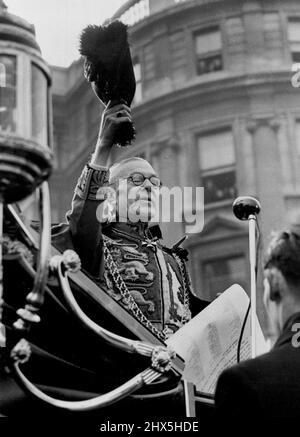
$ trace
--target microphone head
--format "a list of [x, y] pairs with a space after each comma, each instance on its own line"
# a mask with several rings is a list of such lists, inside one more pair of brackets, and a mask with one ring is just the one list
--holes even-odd
[[249, 196], [242, 196], [237, 198], [234, 202], [232, 207], [234, 215], [240, 220], [248, 220], [251, 215], [255, 215], [255, 216], [260, 213], [261, 207], [259, 201], [253, 197]]

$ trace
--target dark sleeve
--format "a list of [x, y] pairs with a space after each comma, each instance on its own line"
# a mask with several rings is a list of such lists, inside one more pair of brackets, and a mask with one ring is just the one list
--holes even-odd
[[203, 300], [198, 297], [192, 292], [190, 292], [189, 301], [190, 299], [190, 310], [193, 318], [195, 316], [209, 305], [210, 303], [209, 301]]
[[72, 201], [71, 209], [66, 216], [73, 245], [75, 250], [81, 258], [82, 267], [93, 276], [97, 278], [101, 276], [102, 254], [102, 229], [100, 221], [98, 208], [103, 199], [99, 193], [99, 189], [107, 184], [108, 178], [108, 172], [106, 169], [96, 170], [87, 165], [84, 169], [75, 188], [74, 195]]
[[255, 388], [252, 382], [248, 377], [246, 372], [238, 366], [235, 366], [224, 371], [220, 376], [218, 380], [215, 394], [216, 416], [227, 416], [232, 417], [245, 416], [249, 417], [250, 412], [251, 413], [259, 416], [259, 408], [258, 399], [255, 392]]

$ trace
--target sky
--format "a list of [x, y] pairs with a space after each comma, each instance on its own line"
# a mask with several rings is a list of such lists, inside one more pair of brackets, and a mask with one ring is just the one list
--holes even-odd
[[102, 24], [104, 20], [111, 17], [127, 0], [3, 0], [8, 7], [8, 11], [25, 19], [29, 22], [35, 25], [37, 41], [41, 48], [44, 59], [50, 64], [64, 67], [68, 66], [75, 60], [79, 58], [78, 45], [78, 38], [81, 31], [87, 24]]

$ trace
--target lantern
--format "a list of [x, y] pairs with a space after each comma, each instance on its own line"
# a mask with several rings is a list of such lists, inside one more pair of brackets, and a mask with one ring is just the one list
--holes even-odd
[[41, 55], [40, 49], [35, 39], [34, 27], [24, 20], [9, 13], [5, 4], [0, 0], [0, 200], [8, 204], [22, 199], [32, 193], [39, 184], [49, 176], [51, 167], [51, 117], [49, 88], [50, 84], [50, 77], [49, 70]]

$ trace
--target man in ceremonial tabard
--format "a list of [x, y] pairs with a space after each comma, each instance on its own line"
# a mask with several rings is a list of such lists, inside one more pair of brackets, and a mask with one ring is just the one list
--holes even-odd
[[[151, 217], [155, 216], [159, 190], [161, 183], [152, 166], [142, 158], [130, 158], [113, 165], [109, 170], [107, 165], [111, 149], [114, 144], [114, 137], [121, 124], [132, 120], [129, 107], [122, 103], [114, 106], [108, 105], [103, 113], [98, 142], [91, 160], [84, 168], [76, 187], [71, 210], [67, 214], [68, 223], [59, 225], [53, 229], [53, 242], [60, 248], [70, 247], [70, 243], [81, 258], [82, 266], [116, 300], [124, 307], [144, 326], [161, 339], [166, 339], [191, 318], [206, 306], [207, 302], [201, 300], [192, 293], [190, 281], [186, 266], [187, 251], [179, 247], [167, 248], [162, 246], [157, 225], [151, 227]], [[144, 219], [131, 221], [129, 217], [136, 217], [135, 212]]]
[[[159, 193], [161, 182], [149, 162], [139, 158], [130, 158], [108, 168], [109, 155], [115, 140], [115, 133], [122, 124], [131, 120], [130, 108], [123, 103], [112, 106], [108, 104], [103, 113], [99, 136], [95, 151], [89, 163], [85, 166], [76, 186], [71, 209], [67, 214], [67, 222], [52, 227], [52, 242], [59, 250], [74, 249], [80, 257], [82, 268], [113, 299], [138, 321], [136, 331], [140, 324], [162, 340], [167, 338], [207, 305], [193, 294], [185, 262], [187, 252], [178, 246], [169, 249], [162, 246], [157, 226], [151, 227], [151, 216], [155, 214], [156, 196], [151, 196], [151, 192]], [[60, 288], [54, 289], [55, 303], [46, 297], [43, 317], [44, 325], [36, 330], [34, 339], [39, 347], [34, 347], [31, 358], [25, 366], [25, 371], [36, 384], [50, 388], [52, 394], [59, 399], [77, 400], [103, 394], [115, 389], [149, 367], [149, 357], [127, 353], [91, 336], [64, 308], [64, 302], [60, 302]], [[165, 417], [176, 417], [185, 413], [185, 397], [180, 375], [170, 370], [154, 382], [141, 388], [135, 393], [103, 409], [85, 413], [82, 417], [101, 418], [126, 416], [132, 420], [153, 418], [161, 414]], [[26, 396], [13, 379], [0, 374], [0, 410], [9, 416], [28, 414], [33, 411], [37, 414], [60, 414], [68, 417], [68, 412], [52, 408]], [[107, 318], [98, 301], [75, 286], [75, 296], [83, 310], [97, 323], [116, 334], [128, 336], [125, 325], [112, 317]], [[144, 219], [136, 222], [124, 219], [130, 211], [138, 211]], [[121, 207], [128, 204], [128, 211]], [[61, 311], [57, 311], [57, 301]]]

